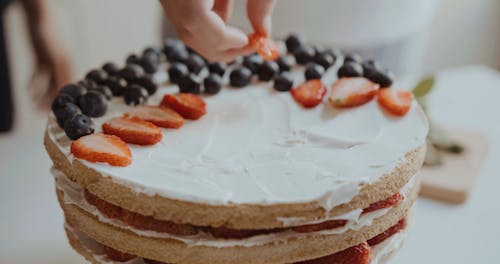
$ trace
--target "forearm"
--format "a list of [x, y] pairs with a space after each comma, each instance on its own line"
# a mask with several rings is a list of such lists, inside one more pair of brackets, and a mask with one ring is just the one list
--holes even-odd
[[50, 13], [50, 9], [48, 0], [18, 0], [22, 6], [25, 12], [26, 21], [32, 42], [34, 51], [37, 58], [40, 63], [47, 60], [46, 56], [47, 44], [47, 40], [51, 38], [52, 30], [52, 21]]

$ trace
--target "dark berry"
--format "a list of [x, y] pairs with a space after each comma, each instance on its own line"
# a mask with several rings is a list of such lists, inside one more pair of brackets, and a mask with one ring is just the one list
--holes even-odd
[[243, 59], [243, 66], [244, 66], [251, 71], [252, 74], [256, 74], [259, 66], [264, 62], [263, 58], [260, 56], [256, 54], [251, 54], [253, 55], [245, 56]]
[[132, 64], [127, 64], [124, 68], [120, 70], [119, 75], [121, 77], [127, 81], [128, 82], [130, 82], [136, 79], [137, 79], [145, 74], [143, 68], [140, 66], [136, 64], [130, 63]]
[[293, 84], [293, 79], [290, 73], [288, 72], [283, 72], [274, 78], [274, 89], [278, 91], [288, 91], [292, 88]]
[[305, 76], [306, 80], [321, 79], [325, 71], [325, 69], [321, 65], [313, 63], [309, 63], [306, 67], [305, 72]]
[[134, 54], [129, 54], [131, 55], [127, 56], [126, 60], [126, 64], [140, 64], [140, 62], [141, 58], [138, 55]]
[[339, 69], [337, 73], [338, 78], [347, 77], [358, 77], [363, 76], [363, 70], [362, 66], [358, 63], [351, 61], [344, 63]]
[[346, 54], [344, 58], [344, 63], [347, 62], [353, 62], [360, 63], [362, 62], [362, 58], [359, 54], [355, 53], [348, 53], [350, 54]]
[[158, 68], [158, 64], [156, 62], [145, 57], [141, 58], [138, 64], [143, 68], [144, 72], [148, 74], [152, 74], [156, 72]]
[[107, 86], [105, 85], [100, 85], [93, 89], [88, 90], [91, 91], [96, 91], [102, 94], [106, 97], [107, 100], [111, 100], [113, 96], [112, 90]]
[[172, 53], [176, 52], [179, 50], [183, 50], [187, 51], [186, 48], [186, 47], [183, 42], [178, 39], [174, 38], [168, 38], [170, 39], [166, 39], [164, 43], [163, 52], [166, 56], [169, 61], [171, 61], [172, 55]]
[[103, 70], [99, 69], [94, 69], [96, 70], [90, 70], [92, 71], [88, 72], [85, 78], [88, 79], [92, 80], [98, 84], [102, 84], [108, 78], [108, 74]]
[[264, 61], [258, 68], [257, 73], [260, 81], [269, 81], [273, 79], [279, 72], [279, 67], [277, 63], [273, 61]]
[[99, 117], [103, 116], [106, 112], [108, 106], [106, 97], [100, 92], [94, 90], [90, 90], [84, 95], [78, 98], [78, 104], [83, 113], [88, 116], [93, 117]]
[[276, 61], [279, 67], [279, 71], [281, 72], [290, 71], [294, 63], [293, 59], [292, 57], [284, 56], [280, 56]]
[[178, 62], [176, 62], [172, 64], [168, 70], [168, 71], [170, 82], [177, 84], [179, 84], [180, 80], [189, 73], [189, 71], [186, 65], [182, 63]]
[[327, 48], [322, 51], [321, 50], [321, 54], [328, 54], [332, 56], [334, 60], [335, 61], [342, 56], [342, 52], [339, 49], [335, 48]]
[[76, 115], [82, 113], [79, 107], [76, 105], [72, 103], [65, 103], [64, 105], [59, 108], [55, 111], [55, 115], [57, 122], [59, 126], [60, 127], [64, 129], [64, 125], [66, 121], [72, 118]]
[[313, 61], [315, 53], [315, 52], [314, 48], [307, 46], [301, 46], [296, 49], [295, 48], [294, 54], [296, 61], [299, 64], [304, 65], [308, 63]]
[[201, 91], [201, 78], [196, 75], [197, 74], [190, 73], [182, 78], [179, 83], [179, 91], [182, 93], [188, 93], [199, 94]]
[[286, 39], [285, 42], [287, 49], [287, 50], [289, 53], [293, 53], [296, 49], [302, 46], [302, 42], [299, 36], [294, 34], [290, 34]]
[[161, 60], [161, 52], [158, 48], [152, 47], [147, 47], [149, 48], [145, 48], [143, 51], [142, 57], [155, 63], [155, 64], [159, 64]]
[[94, 133], [94, 125], [92, 121], [88, 116], [81, 114], [77, 114], [70, 119], [65, 122], [64, 126], [64, 130], [66, 134], [71, 140], [75, 140], [83, 136], [85, 136]]
[[71, 96], [69, 94], [61, 93], [56, 97], [52, 103], [51, 108], [54, 114], [55, 114], [58, 109], [62, 107], [67, 103], [74, 103], [75, 101], [75, 99]]
[[66, 94], [70, 96], [74, 99], [75, 99], [84, 94], [87, 92], [87, 89], [83, 86], [79, 84], [68, 84], [64, 86], [63, 86], [60, 91], [60, 94]]
[[215, 94], [219, 93], [222, 88], [222, 77], [215, 73], [211, 73], [211, 74], [207, 76], [204, 80], [204, 92], [208, 94]]
[[223, 76], [226, 70], [226, 64], [221, 62], [213, 62], [208, 64], [208, 68], [210, 73], [214, 73], [220, 75], [218, 76]]
[[146, 89], [143, 87], [139, 85], [135, 84], [130, 84], [125, 90], [123, 95], [124, 97], [125, 103], [128, 105], [137, 105], [142, 104], [146, 102], [148, 97], [148, 93]]
[[79, 80], [78, 84], [84, 87], [88, 90], [92, 89], [96, 89], [98, 86], [98, 84], [94, 81], [90, 79], [85, 79], [80, 81]]
[[180, 43], [183, 45], [179, 45], [177, 44], [171, 47], [167, 53], [165, 53], [168, 60], [168, 61], [173, 62], [184, 62], [188, 59], [189, 55], [189, 53], [184, 45], [185, 44]]
[[134, 83], [139, 85], [145, 88], [147, 91], [149, 95], [155, 94], [158, 88], [158, 87], [154, 81], [153, 81], [152, 77], [145, 75], [135, 80]]
[[371, 69], [367, 72], [366, 72], [364, 76], [368, 79], [375, 83], [379, 84], [381, 88], [384, 88], [391, 87], [393, 83], [394, 77], [394, 75], [389, 71], [381, 69]]
[[119, 67], [115, 64], [110, 62], [103, 64], [102, 68], [108, 75], [109, 76], [114, 76], [118, 75], [119, 71]]
[[125, 89], [127, 85], [127, 81], [124, 79], [118, 76], [110, 76], [106, 81], [104, 84], [111, 89], [113, 96], [119, 96], [123, 95], [124, 89]]
[[192, 55], [191, 53], [186, 61], [186, 66], [187, 66], [189, 71], [196, 74], [200, 74], [199, 73], [205, 66], [205, 62], [201, 57], [196, 54], [193, 53]]
[[320, 65], [325, 69], [327, 69], [336, 62], [335, 61], [334, 57], [331, 54], [327, 53], [323, 53], [319, 52], [321, 53], [316, 53], [314, 57], [314, 62]]
[[230, 82], [231, 86], [236, 87], [243, 87], [249, 84], [251, 80], [252, 74], [251, 70], [245, 67], [241, 67], [234, 69], [230, 74]]

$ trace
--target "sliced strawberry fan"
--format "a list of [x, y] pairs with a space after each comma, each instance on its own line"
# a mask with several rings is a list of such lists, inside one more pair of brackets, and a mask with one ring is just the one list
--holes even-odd
[[413, 99], [413, 95], [410, 91], [398, 90], [390, 88], [380, 90], [378, 98], [378, 104], [386, 110], [393, 115], [401, 117], [406, 115], [409, 111], [411, 107]]
[[168, 128], [173, 128], [177, 129], [181, 127], [184, 123], [184, 118], [175, 111], [167, 107], [161, 106], [155, 106], [144, 105], [135, 107], [132, 111], [125, 113], [125, 116], [132, 117], [136, 117], [152, 123], [159, 127]]
[[249, 36], [249, 41], [250, 45], [254, 47], [257, 51], [257, 52], [264, 60], [269, 61], [275, 60], [279, 58], [280, 54], [280, 51], [278, 47], [275, 42], [270, 39], [267, 35], [258, 33], [254, 33], [250, 35]]
[[169, 94], [165, 95], [161, 103], [161, 106], [168, 107], [172, 109], [178, 113], [184, 118], [192, 120], [196, 120], [200, 118], [206, 114], [206, 104], [202, 98], [194, 94], [186, 93], [180, 93], [178, 94]]
[[96, 133], [81, 137], [77, 140], [72, 142], [71, 147], [71, 153], [77, 158], [96, 163], [97, 162], [106, 163], [112, 166], [119, 166], [124, 167], [130, 165], [132, 161], [132, 154], [127, 144], [117, 136], [104, 134], [100, 133]]
[[294, 99], [305, 108], [311, 108], [315, 107], [321, 103], [327, 91], [326, 86], [319, 80], [310, 80], [291, 90], [291, 93]]
[[341, 78], [336, 81], [332, 86], [331, 93], [329, 99], [332, 104], [336, 107], [342, 108], [359, 106], [367, 103], [373, 99], [377, 94], [379, 88], [378, 84], [374, 83], [367, 79], [362, 77], [354, 77], [350, 78]]

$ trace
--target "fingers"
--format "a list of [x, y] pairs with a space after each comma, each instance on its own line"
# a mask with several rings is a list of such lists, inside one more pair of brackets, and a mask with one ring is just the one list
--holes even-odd
[[247, 0], [247, 14], [250, 21], [255, 32], [260, 33], [266, 35], [271, 35], [271, 17], [276, 1], [277, 0]]
[[179, 37], [189, 46], [205, 57], [210, 60], [218, 60], [227, 61], [232, 60], [237, 56], [247, 53], [248, 38], [246, 34], [239, 29], [226, 25], [223, 18], [228, 16], [232, 0], [218, 0], [214, 1], [198, 0], [181, 1], [173, 0], [162, 0], [167, 16], [175, 27]]
[[212, 9], [215, 13], [219, 15], [224, 22], [227, 22], [229, 19], [231, 15], [233, 4], [233, 0], [215, 0], [214, 5]]

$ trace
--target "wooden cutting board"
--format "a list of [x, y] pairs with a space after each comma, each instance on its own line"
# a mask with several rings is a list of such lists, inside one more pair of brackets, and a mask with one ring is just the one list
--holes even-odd
[[456, 204], [464, 203], [467, 199], [473, 188], [477, 179], [481, 172], [481, 169], [487, 157], [489, 149], [489, 145], [486, 137], [479, 132], [475, 131], [460, 129], [447, 129], [451, 138], [459, 142], [465, 147], [465, 151], [461, 154], [452, 154], [444, 153], [442, 165], [435, 166], [424, 166], [421, 171], [422, 177], [422, 182], [420, 194], [421, 196], [445, 202]]

